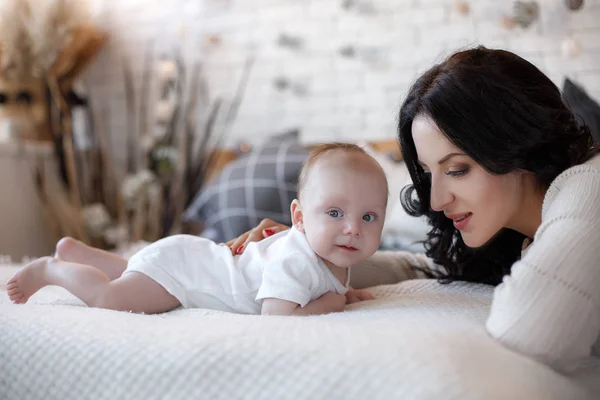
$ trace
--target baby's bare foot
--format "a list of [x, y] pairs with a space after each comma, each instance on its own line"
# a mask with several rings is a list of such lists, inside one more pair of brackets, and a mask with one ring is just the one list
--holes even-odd
[[59, 240], [56, 246], [55, 253], [54, 257], [55, 257], [63, 261], [81, 263], [82, 254], [88, 249], [87, 245], [71, 237], [64, 237]]
[[48, 284], [45, 278], [45, 272], [47, 263], [52, 257], [42, 257], [31, 262], [17, 272], [7, 283], [7, 292], [11, 301], [16, 304], [21, 304], [27, 302], [30, 297], [40, 289]]

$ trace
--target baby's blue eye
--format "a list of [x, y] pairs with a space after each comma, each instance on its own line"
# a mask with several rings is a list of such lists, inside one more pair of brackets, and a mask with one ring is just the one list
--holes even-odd
[[327, 212], [328, 215], [334, 218], [336, 218], [341, 217], [341, 213], [337, 210], [331, 210]]
[[363, 220], [367, 222], [371, 222], [375, 220], [375, 216], [371, 214], [365, 214], [362, 218]]

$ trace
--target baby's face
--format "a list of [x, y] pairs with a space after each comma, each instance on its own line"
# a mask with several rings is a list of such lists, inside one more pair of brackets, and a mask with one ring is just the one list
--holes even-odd
[[367, 159], [362, 155], [352, 155], [356, 158], [351, 163], [327, 159], [319, 162], [310, 173], [300, 199], [303, 219], [301, 228], [305, 233], [312, 248], [321, 258], [337, 267], [347, 268], [371, 256], [379, 248], [387, 203], [387, 185], [383, 173], [376, 165], [374, 160]]

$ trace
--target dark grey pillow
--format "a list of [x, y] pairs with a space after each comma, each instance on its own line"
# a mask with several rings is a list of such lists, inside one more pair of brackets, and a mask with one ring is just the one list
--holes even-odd
[[584, 89], [567, 78], [564, 83], [563, 88], [563, 98], [580, 122], [584, 122], [589, 128], [595, 141], [600, 143], [600, 105], [589, 96]]
[[296, 196], [296, 187], [299, 171], [310, 152], [298, 143], [298, 131], [293, 131], [288, 133], [270, 138], [243, 156], [227, 165], [216, 178], [198, 193], [184, 214], [184, 220], [200, 222], [207, 233], [205, 236], [218, 242], [225, 242], [256, 226], [264, 218], [270, 218], [279, 223], [291, 224], [290, 203]]

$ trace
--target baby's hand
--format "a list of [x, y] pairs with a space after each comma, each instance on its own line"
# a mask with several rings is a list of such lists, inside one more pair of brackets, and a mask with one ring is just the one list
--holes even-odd
[[345, 295], [346, 299], [346, 304], [350, 304], [362, 301], [373, 300], [376, 298], [366, 289], [357, 289], [349, 288]]
[[327, 312], [340, 312], [344, 310], [346, 303], [346, 299], [344, 295], [333, 292], [328, 292], [318, 299], [327, 304]]

